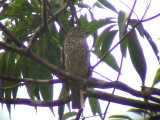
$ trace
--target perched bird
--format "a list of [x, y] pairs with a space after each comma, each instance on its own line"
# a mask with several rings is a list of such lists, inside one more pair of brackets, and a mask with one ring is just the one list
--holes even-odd
[[[71, 29], [68, 33], [64, 43], [64, 53], [65, 71], [67, 72], [71, 75], [77, 76], [85, 79], [87, 78], [89, 74], [90, 60], [90, 55], [88, 46], [86, 40], [87, 35], [85, 30], [79, 27], [73, 27], [75, 28], [71, 28]], [[79, 109], [84, 107], [85, 98], [84, 93], [83, 91], [88, 87], [76, 82], [70, 80], [66, 80], [66, 82], [71, 92], [72, 106], [73, 109]]]

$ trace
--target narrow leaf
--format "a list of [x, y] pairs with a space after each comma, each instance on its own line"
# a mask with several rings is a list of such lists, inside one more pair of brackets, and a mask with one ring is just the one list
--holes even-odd
[[[118, 20], [119, 34], [119, 39], [122, 39], [123, 35], [124, 37], [126, 24], [129, 14], [123, 11], [120, 11], [118, 14]], [[122, 40], [124, 41], [120, 44], [120, 48], [122, 53], [124, 57], [126, 56], [127, 46], [128, 45], [127, 40]]]
[[[65, 86], [66, 85], [63, 85], [59, 96], [59, 100], [61, 98], [63, 98], [67, 96], [67, 92]], [[62, 119], [62, 117], [64, 113], [64, 111], [65, 105], [61, 105], [59, 106], [58, 107], [58, 111], [59, 119]], [[70, 106], [68, 105], [69, 110], [70, 110]]]
[[129, 14], [123, 11], [120, 11], [118, 14], [118, 19], [119, 33], [119, 38], [121, 39], [123, 37], [125, 30], [126, 24]]
[[110, 29], [114, 27], [114, 25], [110, 25], [112, 26], [107, 27], [98, 37], [96, 41], [95, 48], [95, 49], [97, 52], [101, 50], [105, 52], [102, 52], [102, 54], [106, 53], [106, 51], [108, 51], [113, 41], [113, 37], [114, 38], [116, 33], [118, 32], [116, 31], [110, 31]]
[[[140, 23], [136, 26], [136, 28], [141, 36], [144, 37], [144, 32], [145, 30], [142, 23]], [[129, 23], [132, 27], [138, 22], [140, 21], [139, 20], [133, 19], [132, 18], [129, 22]]]
[[119, 67], [115, 58], [112, 54], [109, 54], [104, 60], [104, 62], [108, 64], [111, 68], [118, 72], [119, 71]]
[[62, 120], [67, 120], [69, 118], [77, 115], [77, 112], [73, 112], [75, 111], [71, 112], [68, 112], [63, 115]]
[[94, 8], [95, 6], [102, 9], [104, 8], [100, 2], [95, 2], [93, 5]]
[[101, 118], [102, 116], [101, 117], [102, 114], [100, 104], [98, 100], [99, 99], [89, 97], [89, 102], [91, 109], [91, 110], [94, 116], [95, 115], [96, 115], [97, 112], [100, 116]]
[[[106, 28], [99, 37], [98, 36], [97, 42], [95, 46], [95, 54], [100, 58], [102, 58], [108, 51], [109, 50], [114, 38], [117, 33], [117, 30], [110, 31], [110, 29], [114, 26], [109, 26], [111, 27]], [[116, 60], [113, 55], [109, 54], [104, 60], [104, 62], [114, 69], [114, 70], [118, 71], [119, 69], [119, 67], [116, 61]]]
[[120, 118], [124, 120], [126, 119], [127, 120], [132, 120], [129, 116], [125, 115], [112, 115], [108, 118], [116, 118], [120, 119]]
[[98, 0], [99, 2], [107, 8], [117, 13], [118, 13], [118, 12], [114, 6], [109, 2], [106, 0]]
[[111, 18], [105, 18], [107, 19], [102, 19], [97, 21], [95, 20], [88, 24], [84, 26], [83, 27], [87, 29], [90, 33], [94, 33], [96, 31], [100, 28], [105, 26], [106, 25], [113, 23], [115, 23], [114, 20], [113, 22]]
[[140, 44], [138, 40], [138, 38], [136, 34], [136, 32], [134, 29], [133, 31], [128, 37], [128, 44], [130, 56], [134, 67], [141, 78], [142, 82], [143, 87], [144, 86], [146, 74], [147, 67], [145, 59], [143, 52], [143, 51]]
[[153, 86], [160, 82], [160, 68], [158, 68], [158, 70], [156, 72], [152, 85]]
[[148, 110], [145, 110], [137, 108], [132, 108], [128, 110], [128, 112], [132, 112], [136, 114], [138, 114], [142, 116], [145, 114], [149, 114], [148, 115], [150, 114], [146, 111]]
[[[152, 38], [146, 29], [144, 28], [142, 23], [139, 23], [137, 26], [136, 28], [141, 36], [143, 37], [147, 37], [146, 38], [151, 46], [156, 56], [158, 61], [159, 61], [159, 56], [158, 55], [159, 51], [155, 43], [152, 39]], [[133, 20], [130, 20], [129, 24], [133, 27], [137, 22], [139, 22], [139, 20], [131, 19]]]

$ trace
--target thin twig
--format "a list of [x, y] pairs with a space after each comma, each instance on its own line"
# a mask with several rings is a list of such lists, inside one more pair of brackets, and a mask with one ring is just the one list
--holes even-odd
[[22, 42], [21, 44], [18, 40], [7, 28], [0, 22], [0, 28], [10, 39], [12, 41], [19, 47], [21, 47], [25, 48], [27, 47], [22, 44]]
[[[119, 80], [119, 76], [120, 77], [123, 63], [123, 55], [122, 53], [121, 60], [120, 67], [117, 78], [116, 82], [120, 81]], [[103, 120], [105, 120], [106, 115], [111, 102], [109, 101], [106, 107], [104, 114]], [[116, 87], [114, 87], [112, 93], [112, 95], [115, 93]]]
[[[63, 32], [67, 35], [67, 32], [64, 27], [60, 20], [57, 18], [55, 18], [55, 20], [58, 24], [60, 26], [60, 30], [61, 28]], [[53, 19], [55, 17], [53, 13], [52, 15], [52, 12], [48, 9], [47, 8], [48, 13], [52, 16]]]
[[92, 71], [95, 73], [108, 80], [109, 81], [114, 81], [110, 79], [99, 73], [95, 71]]
[[1, 15], [8, 16], [40, 16], [40, 14], [12, 14], [0, 13], [0, 17]]
[[[125, 2], [122, 1], [122, 0], [118, 0], [123, 4], [129, 9], [132, 11], [133, 6], [131, 9]], [[138, 19], [139, 19], [138, 16], [134, 11], [133, 9], [133, 12], [137, 18]], [[134, 1], [134, 3], [135, 3], [135, 2]], [[130, 11], [130, 13], [131, 13], [131, 12]]]
[[83, 108], [81, 108], [81, 110], [80, 108], [78, 112], [75, 120], [79, 120], [81, 116], [81, 115], [83, 112]]
[[[127, 31], [127, 29], [132, 15], [134, 11], [135, 5], [136, 7], [137, 0], [135, 0], [129, 15], [127, 19], [127, 23], [124, 31], [124, 35]], [[124, 53], [122, 52], [121, 60], [120, 67], [117, 78], [116, 82], [117, 81], [118, 83], [119, 79], [119, 76], [120, 78], [122, 68], [123, 62]], [[104, 114], [104, 120], [105, 120], [106, 115], [109, 107], [110, 105], [110, 101], [109, 101], [105, 111]], [[114, 94], [116, 89], [115, 86], [112, 92], [112, 94]]]
[[151, 4], [151, 0], [150, 1], [148, 5], [147, 5], [144, 13], [141, 19], [141, 20], [144, 19], [144, 18], [146, 15], [148, 11]]
[[136, 7], [137, 0], [135, 0], [133, 6], [127, 19], [127, 23], [125, 28], [124, 33], [128, 32], [127, 31], [128, 26], [132, 15], [134, 11], [135, 5]]
[[158, 14], [146, 19], [141, 20], [142, 22], [146, 22], [151, 20], [160, 16], [160, 13], [158, 13]]
[[19, 83], [11, 86], [5, 87], [0, 87], [1, 90], [6, 90], [15, 88], [21, 86], [26, 85], [26, 83]]

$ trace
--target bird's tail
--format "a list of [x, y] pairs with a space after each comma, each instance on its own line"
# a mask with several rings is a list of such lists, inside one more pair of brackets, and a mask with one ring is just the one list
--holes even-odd
[[84, 98], [83, 87], [84, 86], [76, 84], [72, 84], [71, 88], [71, 92], [72, 106], [73, 109], [79, 109], [84, 107], [84, 100], [85, 102]]

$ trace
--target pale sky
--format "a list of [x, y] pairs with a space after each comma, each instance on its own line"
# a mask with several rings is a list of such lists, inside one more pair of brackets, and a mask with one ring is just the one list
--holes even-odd
[[[37, 112], [36, 111], [34, 107], [32, 107], [24, 105], [16, 105], [15, 108], [12, 105], [12, 111], [11, 116], [12, 120], [21, 120], [23, 117], [23, 120], [45, 120], [43, 119], [49, 120], [53, 120], [54, 117], [49, 109], [50, 108], [44, 108], [38, 107]], [[130, 60], [129, 57], [124, 60], [124, 63], [122, 71], [122, 75], [120, 78], [121, 81], [136, 89], [140, 89], [141, 83], [141, 81], [137, 73], [136, 73]], [[147, 62], [147, 67], [148, 65], [146, 80], [147, 78], [146, 84], [147, 86], [151, 86], [152, 82], [153, 79], [156, 71], [159, 66], [155, 56], [151, 53], [153, 52], [150, 47], [146, 40], [141, 38], [141, 42], [143, 45], [143, 49], [145, 52], [145, 56], [148, 61]], [[144, 23], [144, 26], [153, 38], [154, 41], [158, 44], [160, 44], [160, 42], [158, 39], [160, 36], [159, 32], [160, 26], [160, 17], [159, 17], [155, 19]], [[95, 70], [102, 74], [103, 75], [115, 80], [116, 78], [117, 73], [115, 71], [108, 67], [103, 67], [107, 65], [103, 64], [100, 64]], [[121, 114], [128, 110], [129, 106], [120, 105], [112, 103], [109, 108], [107, 115], [107, 116], [113, 114]], [[148, 18], [153, 16], [159, 13], [160, 11], [160, 1], [156, 0], [151, 0], [152, 2], [146, 17], [144, 18]], [[95, 18], [100, 19], [108, 17], [117, 17], [117, 14], [115, 14], [104, 9], [101, 10], [97, 8], [95, 10], [94, 8]], [[147, 4], [146, 0], [136, 0], [138, 1], [135, 9], [135, 13], [141, 18], [145, 10]], [[6, 108], [4, 104], [3, 106], [3, 110], [1, 106], [0, 107], [0, 120], [9, 120], [8, 113]], [[120, 10], [127, 11], [131, 11], [125, 6], [117, 0], [112, 0], [112, 3], [114, 3], [118, 11]], [[26, 92], [26, 91], [25, 87], [21, 87], [19, 90], [18, 95], [19, 98], [29, 98]], [[118, 47], [117, 49], [113, 51], [114, 56], [115, 55], [118, 62], [118, 64], [120, 60], [119, 49]], [[84, 113], [85, 116], [92, 116], [89, 109], [86, 109], [90, 107], [87, 107], [87, 103], [86, 102], [86, 107]], [[123, 0], [123, 2], [127, 4], [131, 8], [133, 4], [133, 0]], [[102, 111], [103, 113], [106, 107], [106, 101], [101, 102]], [[115, 93], [123, 96], [123, 95], [134, 98], [133, 96], [126, 94], [123, 93], [125, 92], [117, 92]], [[96, 63], [97, 61], [96, 57], [92, 56], [91, 60], [92, 64]], [[58, 108], [54, 109], [56, 117], [57, 115], [58, 117], [57, 113], [57, 109]], [[90, 3], [94, 0], [85, 0]], [[61, 86], [57, 86], [55, 89], [60, 87]], [[92, 118], [92, 120], [96, 119], [97, 120], [97, 118]], [[110, 92], [112, 91], [110, 90], [105, 90]], [[118, 40], [118, 37], [115, 38]], [[96, 75], [94, 74], [94, 76], [98, 76]]]

